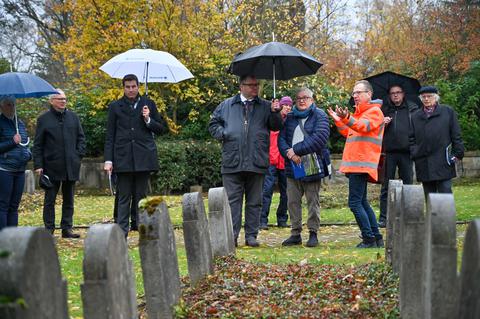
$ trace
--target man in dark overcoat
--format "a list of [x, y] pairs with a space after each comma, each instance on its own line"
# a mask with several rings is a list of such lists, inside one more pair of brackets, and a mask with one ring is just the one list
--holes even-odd
[[50, 109], [38, 118], [33, 149], [34, 167], [36, 174], [48, 176], [53, 186], [45, 190], [43, 217], [45, 228], [53, 234], [55, 227], [55, 200], [61, 185], [63, 199], [61, 225], [63, 238], [79, 238], [78, 234], [72, 232], [74, 207], [74, 193], [75, 183], [79, 178], [81, 160], [85, 153], [86, 149], [85, 136], [78, 116], [72, 111], [66, 108], [67, 100], [65, 93], [61, 90], [57, 90], [58, 94], [49, 97]]
[[156, 146], [153, 134], [160, 134], [168, 131], [166, 123], [160, 115], [154, 102], [146, 97], [139, 95], [138, 79], [134, 74], [129, 74], [122, 79], [124, 96], [120, 99], [109, 104], [106, 136], [105, 140], [104, 157], [105, 161], [104, 168], [109, 175], [113, 173], [117, 176], [118, 210], [117, 222], [124, 232], [128, 237], [130, 209], [132, 204], [136, 209], [135, 214], [138, 214], [138, 201], [146, 197], [150, 173], [159, 169]]
[[429, 193], [452, 193], [452, 183], [451, 179], [456, 176], [456, 170], [455, 166], [456, 162], [462, 159], [464, 155], [464, 147], [456, 112], [450, 106], [439, 104], [440, 99], [437, 88], [432, 86], [425, 86], [420, 89], [420, 99], [423, 105], [422, 109], [412, 115], [412, 125], [413, 129], [410, 138], [410, 150], [412, 158], [415, 162], [415, 167], [417, 180], [422, 183], [426, 199]]
[[257, 237], [258, 233], [262, 206], [262, 193], [264, 178], [269, 166], [269, 137], [270, 131], [279, 131], [283, 126], [283, 121], [280, 114], [281, 108], [278, 99], [272, 103], [258, 97], [258, 80], [253, 76], [241, 76], [240, 81], [240, 93], [220, 103], [212, 114], [209, 126], [209, 131], [214, 138], [222, 142], [222, 180], [228, 197], [231, 210], [234, 236], [236, 246], [241, 227], [243, 199], [245, 195], [246, 200], [245, 215], [245, 245], [253, 247], [259, 247]]

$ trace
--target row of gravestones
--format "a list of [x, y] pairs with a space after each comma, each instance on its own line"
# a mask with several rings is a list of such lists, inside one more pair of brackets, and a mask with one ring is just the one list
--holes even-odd
[[386, 259], [392, 266], [394, 271], [399, 274], [400, 282], [400, 314], [403, 319], [416, 318], [436, 319], [449, 318], [480, 318], [480, 219], [475, 220], [470, 223], [465, 234], [461, 271], [458, 276], [457, 271], [456, 218], [455, 204], [452, 194], [429, 194], [425, 211], [425, 199], [422, 186], [416, 185], [404, 185], [398, 180], [390, 180], [389, 184], [388, 197], [388, 213], [386, 247]]
[[[42, 228], [26, 227], [6, 228], [0, 232], [0, 318], [5, 319], [68, 319], [67, 284], [62, 275], [53, 237]], [[134, 273], [123, 231], [115, 224], [108, 225], [94, 225], [89, 229], [84, 244], [83, 276], [85, 282], [80, 286], [85, 319], [132, 319], [138, 317]], [[180, 296], [180, 280], [174, 232], [165, 202], [161, 201], [154, 207], [148, 207], [139, 213], [139, 246], [148, 318], [172, 318], [174, 306], [178, 301]], [[235, 254], [235, 249], [230, 209], [225, 191], [222, 187], [208, 190], [209, 216], [207, 221], [203, 200], [200, 193], [185, 194], [183, 198], [183, 230], [190, 282], [195, 285], [204, 277], [213, 272], [213, 257]]]

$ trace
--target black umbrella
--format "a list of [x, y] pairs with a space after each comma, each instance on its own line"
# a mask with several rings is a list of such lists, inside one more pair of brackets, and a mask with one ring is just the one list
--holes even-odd
[[[421, 86], [418, 80], [410, 77], [395, 73], [390, 71], [385, 72], [381, 73], [365, 78], [373, 87], [373, 94], [372, 99], [382, 99], [385, 103], [389, 98], [389, 88], [395, 85], [400, 85], [403, 89], [405, 93], [405, 99], [411, 101], [420, 105], [419, 97], [418, 96], [418, 92]], [[353, 97], [350, 101], [353, 106]]]
[[322, 64], [312, 56], [294, 47], [284, 43], [276, 42], [271, 42], [250, 48], [243, 53], [236, 55], [229, 68], [230, 73], [240, 76], [253, 75], [259, 79], [273, 79], [274, 83], [274, 98], [275, 96], [275, 83], [276, 79], [283, 80], [287, 80], [295, 77], [315, 74]]

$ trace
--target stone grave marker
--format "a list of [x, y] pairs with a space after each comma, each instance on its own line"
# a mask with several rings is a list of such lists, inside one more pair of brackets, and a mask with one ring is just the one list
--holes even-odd
[[205, 210], [203, 200], [199, 192], [184, 194], [182, 207], [183, 217], [183, 225], [184, 239], [187, 258], [187, 262], [190, 280], [193, 286], [201, 279], [207, 275], [213, 273], [213, 256], [210, 239], [210, 234], [208, 222], [206, 218]]
[[148, 318], [156, 319], [165, 318], [173, 318], [173, 306], [178, 303], [181, 294], [180, 287], [180, 277], [179, 273], [174, 231], [171, 222], [167, 206], [163, 200], [159, 202], [150, 203], [146, 202], [146, 207], [141, 209], [139, 216], [139, 248], [142, 268]]
[[386, 237], [385, 252], [386, 260], [389, 264], [393, 265], [393, 252], [395, 248], [394, 244], [394, 225], [398, 220], [396, 215], [400, 213], [400, 209], [401, 202], [396, 199], [395, 193], [397, 188], [401, 189], [403, 182], [400, 180], [389, 180], [388, 188], [387, 207], [387, 214]]
[[424, 208], [424, 195], [422, 186], [416, 185], [404, 185], [402, 189], [400, 224], [401, 236], [400, 284], [400, 314], [403, 319], [415, 319], [422, 318], [424, 314], [424, 288], [423, 284], [424, 276], [425, 231]]
[[83, 305], [85, 319], [130, 319], [137, 318], [137, 308], [135, 284], [132, 262], [128, 254], [128, 247], [123, 232], [117, 224], [99, 225], [98, 224], [90, 227], [84, 244], [85, 248], [84, 253], [83, 268], [84, 282], [81, 286], [81, 290]]
[[211, 241], [214, 256], [224, 256], [235, 253], [235, 246], [231, 214], [230, 207], [225, 189], [221, 187], [209, 189], [208, 197], [209, 213], [209, 221]]
[[469, 224], [464, 241], [464, 246], [462, 258], [462, 264], [460, 278], [460, 288], [458, 314], [458, 318], [463, 319], [476, 319], [480, 318], [480, 219], [476, 219]]
[[0, 294], [9, 299], [9, 303], [0, 303], [0, 318], [5, 319], [68, 319], [67, 292], [67, 283], [62, 277], [59, 261], [53, 238], [44, 228], [26, 227], [8, 227], [0, 231]]
[[453, 194], [429, 194], [427, 202], [426, 224], [425, 279], [424, 277], [425, 289], [425, 313], [424, 318], [447, 319], [455, 317], [458, 292], [457, 277], [457, 259], [456, 236], [456, 212]]

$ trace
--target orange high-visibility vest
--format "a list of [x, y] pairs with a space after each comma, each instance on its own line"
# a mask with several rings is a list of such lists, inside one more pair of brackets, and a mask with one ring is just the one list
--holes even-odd
[[379, 104], [369, 103], [357, 105], [355, 112], [346, 118], [335, 121], [337, 128], [341, 134], [347, 138], [345, 145], [340, 168], [340, 172], [347, 173], [368, 173], [373, 180], [378, 181], [377, 170], [381, 152], [384, 127], [384, 117]]

